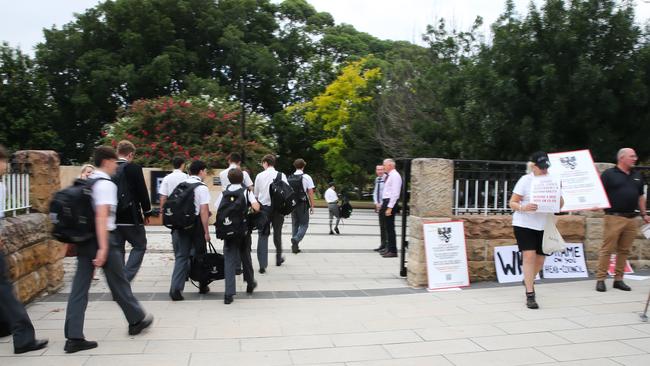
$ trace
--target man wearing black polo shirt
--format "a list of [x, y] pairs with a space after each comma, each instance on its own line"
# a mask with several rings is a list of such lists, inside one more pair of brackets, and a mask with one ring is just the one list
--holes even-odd
[[604, 239], [599, 255], [596, 290], [600, 292], [606, 292], [606, 287], [604, 281], [607, 275], [611, 254], [616, 254], [616, 263], [613, 287], [625, 291], [631, 291], [630, 287], [623, 282], [624, 267], [632, 246], [633, 241], [637, 234], [638, 224], [636, 217], [640, 215], [646, 223], [650, 223], [650, 218], [646, 213], [646, 200], [643, 190], [643, 178], [638, 171], [633, 170], [638, 158], [634, 150], [630, 148], [622, 148], [617, 155], [617, 165], [603, 172], [601, 179], [612, 207], [605, 210], [604, 225]]

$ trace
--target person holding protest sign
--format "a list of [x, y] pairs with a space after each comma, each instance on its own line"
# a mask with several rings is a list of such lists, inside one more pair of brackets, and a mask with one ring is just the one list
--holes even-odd
[[596, 291], [606, 292], [605, 282], [611, 254], [616, 254], [615, 273], [613, 287], [625, 291], [631, 291], [630, 287], [623, 282], [625, 264], [636, 236], [638, 227], [637, 216], [641, 216], [645, 223], [650, 223], [650, 218], [646, 211], [646, 199], [643, 189], [643, 179], [640, 173], [633, 169], [638, 159], [635, 151], [630, 148], [623, 148], [618, 151], [617, 158], [617, 165], [603, 172], [600, 177], [612, 207], [605, 209], [604, 224], [604, 241], [599, 253], [599, 259], [596, 277], [597, 278]]
[[[545, 259], [545, 255], [542, 249], [544, 230], [547, 218], [547, 213], [539, 212], [539, 205], [532, 202], [532, 189], [535, 179], [548, 176], [548, 170], [550, 163], [548, 156], [545, 152], [538, 151], [531, 155], [530, 161], [532, 165], [530, 166], [531, 172], [521, 177], [514, 187], [512, 196], [509, 203], [510, 207], [514, 212], [512, 224], [519, 251], [522, 252], [523, 260], [524, 283], [526, 291], [526, 306], [531, 309], [538, 309], [539, 305], [536, 301], [534, 286], [534, 279], [543, 267]], [[560, 196], [559, 206], [561, 207], [563, 202]]]

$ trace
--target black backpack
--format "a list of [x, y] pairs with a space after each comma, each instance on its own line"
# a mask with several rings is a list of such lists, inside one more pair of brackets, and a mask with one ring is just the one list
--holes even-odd
[[116, 172], [112, 179], [117, 187], [117, 201], [116, 214], [121, 217], [124, 215], [130, 215], [135, 219], [136, 214], [135, 209], [135, 205], [131, 191], [128, 182], [125, 171], [126, 166], [130, 163], [127, 162], [120, 162]]
[[296, 194], [296, 198], [302, 201], [307, 201], [307, 194], [304, 189], [303, 182], [303, 174], [293, 174], [288, 177], [288, 181], [290, 186]]
[[353, 210], [352, 206], [351, 205], [347, 199], [344, 199], [344, 201], [340, 207], [339, 206], [339, 211], [340, 217], [346, 219], [350, 217]]
[[64, 243], [81, 244], [85, 243], [96, 235], [95, 230], [95, 211], [93, 206], [92, 191], [93, 186], [99, 179], [110, 180], [105, 178], [95, 178], [86, 180], [78, 179], [70, 186], [55, 193], [49, 205], [49, 216], [53, 225], [52, 230], [52, 236], [57, 240]]
[[242, 188], [232, 192], [228, 190], [229, 185], [222, 193], [223, 196], [218, 208], [215, 223], [216, 238], [220, 239], [243, 238], [248, 232], [248, 224], [247, 215], [248, 211], [247, 188]]
[[278, 172], [277, 176], [270, 186], [271, 205], [273, 210], [283, 215], [288, 215], [294, 210], [297, 204], [296, 194], [289, 184], [288, 184], [282, 180], [282, 173]]
[[195, 183], [181, 182], [174, 190], [166, 201], [163, 207], [163, 225], [171, 229], [188, 229], [193, 227], [196, 223], [196, 214], [194, 202], [194, 191], [196, 187], [204, 183], [199, 182]]

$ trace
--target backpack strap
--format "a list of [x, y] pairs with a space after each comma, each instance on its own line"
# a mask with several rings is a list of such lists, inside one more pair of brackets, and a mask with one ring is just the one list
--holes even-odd
[[282, 180], [282, 173], [280, 172], [278, 172], [276, 178], [275, 177], [274, 181], [278, 182]]

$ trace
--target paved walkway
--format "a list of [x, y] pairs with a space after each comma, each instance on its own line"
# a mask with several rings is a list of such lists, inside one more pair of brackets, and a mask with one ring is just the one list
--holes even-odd
[[638, 315], [650, 290], [650, 281], [627, 281], [634, 289], [629, 293], [613, 290], [601, 294], [594, 291], [594, 280], [560, 283], [539, 283], [537, 289], [541, 310], [527, 310], [524, 305], [523, 289], [519, 286], [480, 285], [467, 290], [429, 293], [408, 288], [398, 273], [398, 259], [382, 259], [370, 250], [377, 245], [375, 218], [371, 212], [358, 212], [342, 227], [340, 236], [328, 236], [326, 211], [318, 210], [300, 255], [286, 254], [287, 262], [281, 267], [270, 267], [265, 275], [256, 274], [259, 286], [252, 298], [243, 293], [244, 283], [238, 283], [239, 294], [232, 305], [223, 305], [223, 281], [213, 283], [211, 294], [199, 296], [192, 287], [186, 288], [186, 302], [168, 302], [167, 294], [172, 263], [168, 233], [162, 228], [150, 228], [151, 249], [133, 287], [145, 308], [156, 316], [154, 327], [141, 335], [133, 337], [127, 336], [127, 325], [118, 307], [110, 300], [103, 279], [94, 283], [86, 320], [86, 337], [101, 343], [97, 349], [72, 355], [63, 354], [63, 325], [67, 287], [62, 293], [39, 300], [27, 307], [40, 337], [50, 337], [50, 348], [14, 358], [10, 338], [0, 338], [0, 365], [138, 365], [328, 365], [332, 366], [437, 365], [650, 365], [650, 324], [641, 322]]

